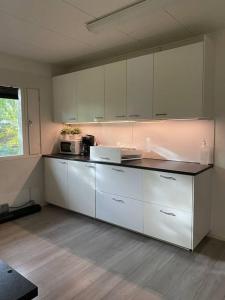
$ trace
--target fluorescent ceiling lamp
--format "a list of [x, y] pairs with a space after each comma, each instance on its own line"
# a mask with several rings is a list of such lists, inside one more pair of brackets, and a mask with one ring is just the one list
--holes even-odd
[[95, 19], [85, 24], [87, 28], [90, 32], [96, 33], [100, 33], [100, 32], [112, 29], [118, 29], [123, 31], [123, 24], [130, 22], [137, 18], [141, 18], [145, 16], [149, 17], [158, 11], [162, 10], [170, 4], [175, 2], [179, 0], [139, 0], [129, 5], [112, 12], [108, 14]]
[[110, 27], [118, 27], [118, 22], [125, 17], [129, 16], [133, 16], [132, 15], [134, 11], [142, 9], [147, 3], [151, 2], [151, 0], [138, 0], [140, 1], [135, 1], [134, 3], [119, 9], [108, 14], [100, 17], [94, 20], [87, 23], [86, 24], [87, 29], [91, 32], [98, 33]]

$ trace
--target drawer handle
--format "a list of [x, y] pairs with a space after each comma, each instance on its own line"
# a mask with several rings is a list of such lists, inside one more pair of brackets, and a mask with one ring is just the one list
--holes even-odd
[[87, 168], [90, 168], [95, 169], [95, 167], [93, 166], [86, 165]]
[[104, 160], [110, 160], [108, 161], [112, 160], [108, 157], [99, 157]]
[[72, 117], [74, 118], [71, 118], [67, 119], [72, 121], [77, 119], [75, 118], [77, 117]]
[[66, 162], [58, 162], [61, 164], [66, 164]]
[[112, 168], [113, 171], [122, 172], [120, 173], [126, 172], [124, 170], [120, 169]]
[[103, 119], [105, 117], [101, 116], [95, 116], [95, 119]]
[[138, 114], [133, 114], [129, 115], [129, 117], [140, 117], [140, 115]]
[[160, 177], [165, 179], [177, 181], [175, 180], [177, 179], [171, 176], [168, 176], [160, 175]]
[[124, 204], [125, 202], [124, 201], [120, 199], [112, 198], [112, 200], [117, 202], [122, 203]]
[[123, 115], [117, 115], [114, 117], [119, 118], [125, 118], [127, 116]]
[[160, 210], [161, 213], [171, 216], [175, 216], [173, 217], [177, 216], [173, 213], [166, 212], [162, 210]]
[[157, 113], [154, 115], [159, 116], [167, 116], [167, 113]]

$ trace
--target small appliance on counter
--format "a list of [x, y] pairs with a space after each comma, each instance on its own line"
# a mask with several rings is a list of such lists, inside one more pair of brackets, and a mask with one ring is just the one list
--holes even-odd
[[81, 150], [81, 154], [85, 156], [89, 156], [90, 154], [90, 147], [95, 145], [95, 137], [92, 135], [87, 135], [83, 137], [82, 136]]
[[141, 159], [142, 155], [141, 151], [134, 148], [124, 148], [118, 147], [98, 146], [93, 146], [91, 147], [90, 148], [90, 158], [91, 160], [109, 162], [120, 163], [125, 160], [134, 160]]
[[72, 141], [65, 140], [61, 140], [59, 143], [59, 152], [63, 154], [69, 154], [76, 155], [80, 155], [81, 151], [81, 141], [80, 139], [78, 140], [70, 140]]

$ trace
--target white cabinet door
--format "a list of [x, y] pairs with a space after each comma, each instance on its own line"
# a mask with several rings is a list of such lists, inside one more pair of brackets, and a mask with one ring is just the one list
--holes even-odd
[[78, 112], [78, 122], [85, 122], [100, 121], [104, 120], [104, 66], [83, 70], [77, 73], [77, 90]]
[[69, 199], [69, 203], [67, 208], [80, 213], [90, 216], [95, 217], [95, 164], [81, 162], [71, 161], [68, 165], [68, 185]]
[[68, 164], [66, 160], [57, 159], [53, 158], [45, 158], [45, 191], [46, 201], [53, 204], [66, 208], [67, 208], [68, 202], [68, 189], [67, 182], [68, 168]]
[[151, 204], [145, 203], [144, 206], [144, 234], [178, 245], [185, 248], [192, 249], [192, 214], [185, 212], [181, 210], [173, 209], [155, 204]]
[[138, 232], [143, 232], [143, 203], [140, 201], [122, 197], [109, 194], [98, 192], [96, 194], [96, 218], [118, 225]]
[[155, 118], [160, 118], [164, 119], [173, 118], [187, 118], [200, 117], [202, 116], [203, 94], [203, 83], [204, 59], [203, 42], [197, 43], [159, 52], [154, 54], [154, 94], [153, 113]]
[[193, 177], [188, 175], [177, 174], [165, 172], [150, 171], [146, 170], [147, 171], [143, 171], [143, 185], [144, 201], [149, 202], [156, 203], [173, 208], [184, 210], [192, 213], [193, 209]]
[[105, 116], [106, 120], [122, 120], [126, 118], [126, 61], [120, 61], [106, 65], [105, 66]]
[[76, 73], [70, 73], [63, 75], [57, 76], [53, 78], [53, 97], [54, 117], [54, 121], [56, 122], [60, 122], [64, 123], [69, 122], [73, 123], [73, 122], [77, 121], [77, 108], [76, 93], [77, 77]]
[[130, 59], [127, 60], [127, 114], [128, 118], [135, 119], [152, 119], [153, 91], [153, 54], [146, 55]]
[[116, 195], [137, 199], [142, 199], [142, 183], [141, 185], [142, 175], [141, 170], [136, 169], [132, 168], [122, 167], [110, 165], [96, 164], [96, 187], [97, 191], [100, 191]]

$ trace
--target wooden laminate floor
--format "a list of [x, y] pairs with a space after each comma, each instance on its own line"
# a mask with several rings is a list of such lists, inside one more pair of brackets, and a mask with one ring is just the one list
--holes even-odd
[[184, 300], [201, 299], [216, 300], [225, 299], [225, 243], [217, 240], [207, 238], [200, 245], [194, 253], [189, 252], [153, 239], [149, 238], [52, 206], [48, 206], [39, 213], [11, 222], [0, 225], [0, 259], [4, 260], [39, 287], [39, 299], [66, 300], [74, 299], [79, 300], [92, 300], [96, 299], [113, 300], [120, 300], [135, 299], [139, 300], [180, 299]]

